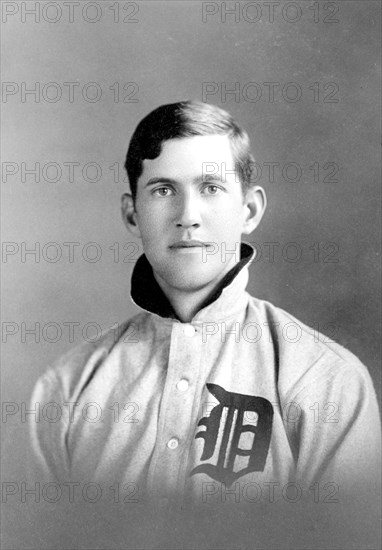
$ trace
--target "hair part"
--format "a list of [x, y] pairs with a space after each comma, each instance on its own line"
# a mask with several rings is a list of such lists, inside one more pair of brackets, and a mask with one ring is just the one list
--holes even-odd
[[227, 135], [229, 139], [236, 170], [239, 177], [244, 195], [253, 184], [251, 177], [254, 166], [254, 159], [250, 151], [250, 141], [247, 133], [237, 125], [230, 114], [219, 107], [196, 101], [184, 101], [171, 104], [162, 105], [151, 112], [139, 123], [131, 139], [126, 157], [125, 165], [133, 198], [135, 201], [137, 190], [137, 182], [143, 171], [143, 160], [156, 158], [160, 155], [163, 143], [171, 139], [213, 135]]

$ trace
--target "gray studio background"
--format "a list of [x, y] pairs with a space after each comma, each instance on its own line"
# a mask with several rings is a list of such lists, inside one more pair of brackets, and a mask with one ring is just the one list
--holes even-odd
[[[276, 10], [273, 23], [262, 1], [257, 3], [264, 12], [257, 22], [254, 8], [223, 20], [221, 3], [210, 3], [209, 10], [218, 12], [203, 19], [203, 2], [156, 2], [120, 3], [119, 15], [113, 2], [95, 2], [102, 13], [99, 21], [91, 22], [99, 12], [92, 6], [82, 15], [83, 1], [70, 23], [66, 7], [57, 23], [49, 22], [59, 13], [55, 7], [43, 12], [44, 2], [40, 2], [40, 22], [25, 14], [22, 21], [21, 2], [5, 3], [21, 9], [3, 18], [3, 82], [12, 83], [3, 97], [3, 124], [7, 134], [2, 159], [15, 174], [3, 173], [3, 238], [12, 254], [3, 255], [3, 400], [20, 405], [20, 413], [8, 417], [3, 425], [5, 437], [3, 479], [19, 479], [25, 463], [27, 428], [21, 414], [22, 403], [27, 403], [36, 380], [55, 359], [83, 339], [82, 330], [89, 323], [87, 337], [95, 335], [95, 322], [103, 331], [137, 312], [129, 300], [130, 277], [134, 263], [122, 261], [138, 257], [133, 247], [123, 250], [123, 245], [134, 240], [125, 230], [120, 217], [120, 195], [127, 189], [122, 168], [129, 138], [140, 119], [158, 105], [187, 98], [203, 99], [228, 109], [249, 132], [256, 160], [263, 169], [259, 182], [267, 190], [268, 208], [260, 228], [246, 240], [259, 243], [263, 255], [250, 269], [249, 292], [282, 307], [305, 323], [331, 335], [366, 363], [379, 392], [379, 299], [379, 171], [378, 160], [380, 3], [369, 1], [333, 1], [337, 13], [330, 13], [323, 2], [297, 1], [302, 16], [292, 8], [282, 14], [283, 1]], [[291, 161], [301, 167], [301, 180], [293, 184], [293, 166], [284, 178], [281, 169]], [[28, 168], [40, 162], [40, 182], [32, 175], [20, 176], [23, 161]], [[30, 89], [40, 82], [39, 102], [31, 95], [22, 96], [22, 82]], [[39, 263], [32, 255], [22, 256], [22, 245], [31, 248], [40, 243]], [[40, 343], [31, 335], [23, 335], [22, 323], [29, 329], [40, 323]], [[103, 254], [99, 261], [90, 262], [96, 251], [85, 244], [96, 241]], [[94, 81], [103, 92], [98, 102], [92, 102], [96, 88], [89, 86], [81, 95], [85, 85]], [[103, 170], [100, 178], [90, 165], [85, 179], [81, 171], [87, 163], [96, 163]], [[62, 170], [62, 177], [55, 183], [55, 166], [43, 173], [46, 163], [56, 163]], [[267, 163], [277, 163], [274, 182], [269, 181]], [[58, 248], [43, 248], [53, 241], [62, 251], [62, 258], [52, 262]], [[293, 102], [297, 87], [283, 88], [288, 83], [298, 83], [303, 95]], [[67, 242], [76, 243], [73, 261], [69, 261]], [[203, 97], [203, 83], [216, 83], [207, 88], [218, 92]], [[68, 181], [69, 168], [63, 163], [75, 163], [73, 182]], [[264, 243], [279, 243], [274, 246], [274, 261]], [[239, 96], [223, 95], [226, 90], [239, 89]], [[68, 323], [74, 323], [74, 339], [71, 343]], [[270, 84], [275, 82], [273, 103], [269, 94]], [[261, 88], [262, 98], [253, 101], [257, 89]], [[73, 83], [73, 102], [69, 97], [69, 82]], [[59, 88], [63, 98], [52, 102]], [[297, 250], [301, 250], [301, 258], [292, 262]], [[339, 169], [330, 177], [334, 165]], [[84, 246], [89, 260], [83, 257]]]

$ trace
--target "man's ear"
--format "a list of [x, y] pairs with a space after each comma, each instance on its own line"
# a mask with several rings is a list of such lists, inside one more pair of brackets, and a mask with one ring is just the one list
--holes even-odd
[[140, 238], [140, 233], [137, 221], [137, 216], [134, 201], [132, 195], [128, 193], [124, 193], [121, 198], [121, 206], [122, 216], [124, 223], [128, 230], [136, 237]]
[[258, 186], [256, 186], [247, 190], [246, 195], [244, 199], [244, 205], [246, 210], [245, 215], [242, 231], [245, 234], [250, 234], [259, 224], [262, 218], [266, 208], [267, 201], [265, 192], [263, 188]]

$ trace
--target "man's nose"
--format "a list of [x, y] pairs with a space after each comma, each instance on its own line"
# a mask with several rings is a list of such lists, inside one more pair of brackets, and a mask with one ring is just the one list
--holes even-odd
[[179, 203], [178, 210], [175, 222], [177, 227], [183, 227], [187, 228], [192, 227], [199, 227], [201, 223], [200, 208], [200, 201], [196, 195], [192, 193], [188, 193], [179, 198]]

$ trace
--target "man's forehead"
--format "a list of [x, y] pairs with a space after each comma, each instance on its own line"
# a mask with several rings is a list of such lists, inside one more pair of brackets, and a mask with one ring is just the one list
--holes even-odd
[[178, 170], [194, 172], [196, 171], [203, 172], [205, 163], [214, 163], [219, 165], [223, 163], [227, 166], [233, 167], [234, 162], [229, 139], [227, 135], [209, 135], [205, 136], [195, 136], [168, 140], [163, 143], [160, 155], [154, 159], [144, 159], [142, 175], [149, 176], [153, 175], [159, 169], [167, 172], [176, 174]]

